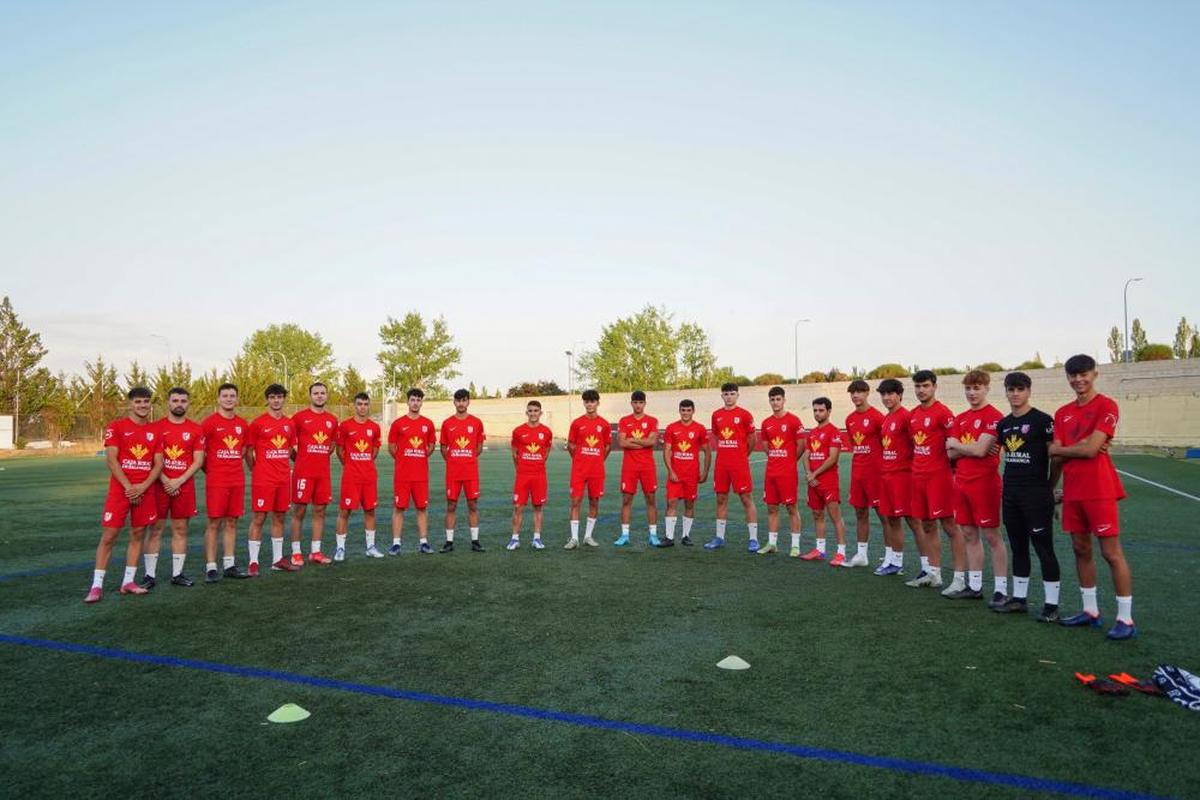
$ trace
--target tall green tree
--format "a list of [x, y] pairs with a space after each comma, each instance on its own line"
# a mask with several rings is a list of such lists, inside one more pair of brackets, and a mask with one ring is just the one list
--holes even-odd
[[866, 374], [866, 378], [872, 380], [879, 379], [909, 377], [912, 373], [902, 365], [897, 363], [886, 363], [878, 366]]
[[302, 391], [312, 382], [318, 380], [328, 383], [334, 380], [336, 373], [332, 346], [324, 340], [319, 333], [309, 331], [293, 323], [271, 325], [256, 331], [244, 342], [241, 355], [247, 358], [256, 358], [268, 364], [278, 383], [285, 383], [290, 393], [295, 386]]
[[716, 368], [716, 357], [712, 351], [710, 341], [707, 332], [697, 324], [689, 322], [683, 322], [676, 331], [676, 338], [678, 345], [678, 373], [677, 382], [681, 388], [703, 388], [715, 385], [713, 378]]
[[84, 375], [74, 377], [70, 393], [80, 415], [87, 421], [89, 434], [98, 435], [109, 420], [119, 414], [122, 408], [123, 394], [115, 366], [105, 362], [102, 355], [98, 355], [94, 362], [84, 361]]
[[1197, 354], [1192, 353], [1191, 347], [1192, 341], [1198, 330], [1189, 324], [1186, 317], [1181, 317], [1177, 327], [1173, 345], [1173, 350], [1176, 357], [1181, 359], [1192, 357]]
[[705, 331], [693, 323], [673, 324], [673, 316], [663, 308], [647, 305], [635, 315], [620, 319], [602, 328], [601, 336], [595, 348], [581, 354], [578, 361], [578, 371], [585, 382], [602, 391], [654, 390], [675, 387], [709, 386], [714, 379], [716, 357], [712, 354]]
[[383, 348], [377, 354], [377, 359], [389, 384], [398, 388], [401, 393], [416, 387], [435, 397], [447, 395], [446, 382], [460, 375], [457, 366], [461, 359], [461, 350], [456, 346], [444, 318], [438, 317], [428, 325], [418, 312], [409, 312], [399, 321], [389, 316], [385, 324], [380, 327], [379, 334]]
[[42, 344], [40, 334], [33, 332], [21, 322], [7, 295], [0, 302], [0, 413], [6, 414], [31, 415], [36, 413], [48, 396], [53, 379], [48, 370], [38, 367], [48, 351]]
[[1135, 318], [1132, 323], [1130, 337], [1130, 346], [1134, 360], [1138, 360], [1138, 355], [1141, 351], [1148, 343], [1148, 336], [1139, 319]]
[[135, 358], [124, 376], [122, 388], [125, 393], [135, 387], [143, 387], [150, 388], [150, 379], [148, 374]]
[[1112, 363], [1118, 363], [1123, 360], [1124, 344], [1124, 337], [1118, 326], [1114, 325], [1110, 330], [1107, 341], [1107, 345]]
[[170, 365], [157, 367], [150, 379], [157, 402], [165, 403], [170, 389], [180, 387], [187, 389], [193, 393], [193, 402], [200, 403], [205, 402], [207, 398], [199, 398], [196, 389], [193, 385], [192, 370], [189, 364], [178, 357]]
[[366, 379], [352, 364], [348, 364], [340, 373], [337, 380], [332, 388], [336, 402], [348, 405], [352, 403], [355, 395], [360, 392], [368, 392], [368, 384]]

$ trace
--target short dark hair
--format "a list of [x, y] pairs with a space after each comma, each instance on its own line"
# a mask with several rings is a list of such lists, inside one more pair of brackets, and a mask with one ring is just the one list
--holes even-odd
[[289, 394], [288, 393], [285, 387], [277, 383], [272, 383], [265, 389], [264, 396], [268, 398], [281, 395], [285, 397]]
[[812, 402], [812, 406], [823, 406], [827, 410], [831, 410], [832, 404], [830, 399], [824, 396], [815, 398]]
[[913, 374], [912, 378], [913, 384], [924, 383], [931, 383], [935, 385], [937, 384], [937, 376], [935, 372], [926, 369], [924, 370], [919, 370]]
[[232, 390], [240, 393], [237, 385], [231, 382], [226, 382], [221, 384], [218, 388], [218, 395], [222, 392], [226, 390]]
[[1064, 366], [1066, 374], [1070, 375], [1074, 375], [1095, 370], [1096, 366], [1096, 362], [1092, 357], [1085, 354], [1077, 354], [1067, 359]]
[[1027, 389], [1031, 388], [1032, 382], [1030, 376], [1024, 372], [1018, 371], [1007, 373], [1004, 380], [1004, 385], [1006, 389], [1018, 388]]
[[600, 398], [600, 395], [596, 389], [588, 389], [582, 393], [581, 397], [584, 402], [599, 402]]
[[876, 391], [881, 395], [886, 394], [897, 394], [902, 396], [904, 392], [903, 384], [897, 379], [893, 378], [888, 378], [881, 381]]
[[460, 388], [454, 392], [453, 397], [454, 400], [462, 400], [470, 398], [470, 392], [466, 389]]
[[309, 385], [308, 389], [308, 393], [312, 394], [311, 393], [313, 389], [319, 386], [320, 387], [328, 389], [325, 383], [319, 381], [315, 381]]
[[426, 394], [419, 388], [414, 388], [409, 389], [407, 393], [407, 398], [415, 397], [423, 399]]
[[150, 389], [144, 386], [135, 386], [130, 389], [127, 394], [127, 399], [131, 400], [136, 399], [152, 399], [153, 395]]
[[645, 402], [647, 398], [645, 392], [641, 390], [634, 390], [630, 397], [631, 401], [638, 401]]
[[190, 393], [188, 389], [180, 386], [170, 388], [167, 394], [169, 399], [171, 396], [180, 395], [185, 396], [190, 398]]
[[370, 398], [369, 393], [365, 392], [359, 392], [355, 394], [354, 399], [356, 401], [361, 400], [365, 400], [369, 402]]
[[739, 391], [739, 386], [734, 382], [724, 382], [721, 387], [720, 390], [722, 393], [730, 391]]
[[870, 385], [864, 379], [854, 379], [849, 385], [847, 390], [849, 393], [860, 392], [870, 392]]
[[534, 399], [527, 402], [527, 408], [531, 407], [535, 407], [541, 410], [542, 406], [539, 400]]
[[768, 392], [768, 397], [785, 397], [785, 390], [780, 386], [773, 386]]
[[679, 406], [680, 409], [687, 408], [695, 409], [695, 403], [690, 399], [684, 399], [680, 401]]

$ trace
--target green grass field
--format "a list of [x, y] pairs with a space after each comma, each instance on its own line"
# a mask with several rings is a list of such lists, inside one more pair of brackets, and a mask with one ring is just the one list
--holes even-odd
[[[1196, 502], [1131, 479], [1121, 513], [1133, 573], [1140, 638], [1117, 645], [1095, 630], [1070, 630], [992, 613], [979, 603], [955, 602], [861, 571], [746, 554], [740, 507], [731, 512], [730, 548], [646, 549], [640, 502], [635, 509], [636, 546], [624, 552], [608, 546], [617, 533], [616, 475], [611, 474], [596, 549], [566, 552], [566, 457], [553, 458], [546, 552], [506, 551], [512, 464], [503, 452], [483, 456], [482, 530], [487, 553], [417, 556], [410, 517], [403, 556], [379, 561], [362, 558], [361, 517], [353, 523], [349, 561], [338, 566], [180, 590], [165, 583], [144, 599], [118, 596], [119, 564], [114, 558], [102, 604], [84, 607], [106, 478], [102, 459], [40, 458], [0, 460], [0, 635], [1, 786], [6, 797], [139, 794], [158, 796], [507, 796], [892, 797], [918, 794], [1016, 798], [1038, 793], [1038, 784], [1006, 786], [937, 771], [944, 766], [1082, 784], [1081, 796], [1106, 796], [1100, 789], [1173, 796], [1200, 795], [1200, 765], [1188, 758], [1200, 717], [1159, 698], [1098, 698], [1075, 683], [1072, 672], [1149, 674], [1159, 662], [1200, 669], [1200, 602], [1193, 588], [1200, 543], [1195, 537]], [[21, 645], [14, 636], [300, 674], [325, 679], [811, 748], [807, 758], [783, 752], [535, 717], [276, 679]], [[1198, 467], [1147, 456], [1126, 456], [1119, 468], [1200, 495]], [[1079, 598], [1068, 541], [1059, 537], [1064, 612], [1078, 610]], [[268, 725], [266, 715], [288, 701], [310, 709], [312, 718], [294, 725]], [[695, 538], [702, 544], [713, 532], [711, 488], [699, 502]], [[714, 663], [732, 653], [753, 664], [745, 673], [718, 670]], [[1102, 577], [1101, 602], [1107, 620], [1115, 612], [1111, 588]], [[434, 500], [430, 538], [441, 543], [441, 503]], [[875, 759], [902, 759], [930, 766], [904, 772]], [[390, 497], [390, 465], [384, 457], [380, 497]], [[187, 571], [199, 578], [203, 558], [193, 549]], [[1030, 601], [1042, 602], [1036, 560]], [[245, 564], [245, 520], [239, 530], [239, 563]], [[872, 562], [881, 552], [879, 531], [873, 531]], [[169, 575], [169, 553], [160, 561], [159, 576]], [[192, 543], [201, 541], [199, 520], [192, 522]], [[858, 763], [828, 750], [867, 756]], [[388, 544], [386, 508], [378, 526]], [[918, 563], [910, 542], [907, 573]]]

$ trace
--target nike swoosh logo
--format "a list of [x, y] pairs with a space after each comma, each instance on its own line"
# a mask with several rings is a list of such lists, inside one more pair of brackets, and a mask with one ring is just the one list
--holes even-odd
[[1034, 533], [1038, 533], [1042, 532], [1046, 529], [1044, 528], [1033, 528], [1032, 531]]
[[1111, 528], [1111, 525], [1105, 525], [1097, 527], [1097, 532], [1102, 532], [1106, 531]]
[[937, 514], [941, 512], [943, 510], [941, 509], [936, 509], [932, 511], [933, 514]]

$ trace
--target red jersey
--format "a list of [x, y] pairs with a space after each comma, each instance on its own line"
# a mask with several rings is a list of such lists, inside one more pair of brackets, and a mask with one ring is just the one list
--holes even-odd
[[802, 440], [807, 434], [800, 419], [794, 414], [788, 412], [779, 417], [770, 414], [763, 419], [761, 425], [762, 436], [766, 444], [767, 451], [766, 474], [772, 476], [797, 476], [797, 458], [803, 447]]
[[700, 451], [707, 442], [708, 433], [702, 424], [694, 421], [686, 424], [680, 421], [676, 421], [669, 424], [665, 430], [663, 438], [664, 447], [670, 454], [670, 464], [678, 478], [698, 480], [700, 467]]
[[414, 419], [405, 415], [393, 421], [389, 429], [388, 440], [389, 445], [395, 444], [397, 448], [395, 456], [395, 473], [400, 479], [419, 482], [428, 480], [428, 446], [438, 442], [433, 422], [422, 415]]
[[[1063, 500], [1123, 499], [1125, 493], [1110, 455], [1102, 450], [1093, 458], [1063, 458]], [[1082, 407], [1075, 401], [1063, 406], [1056, 412], [1054, 420], [1054, 438], [1060, 445], [1069, 446], [1087, 439], [1095, 431], [1102, 431], [1111, 439], [1116, 434], [1119, 418], [1119, 410], [1116, 402], [1103, 394], [1097, 394]]]
[[294, 469], [296, 477], [311, 478], [327, 477], [330, 473], [330, 457], [334, 447], [339, 423], [336, 415], [326, 411], [316, 412], [308, 408], [298, 412], [291, 418], [295, 433], [297, 450]]
[[475, 473], [478, 464], [477, 453], [485, 439], [483, 424], [477, 417], [468, 414], [465, 418], [459, 419], [455, 416], [448, 417], [442, 424], [440, 435], [440, 444], [448, 448], [446, 462], [448, 474], [468, 472]]
[[[658, 421], [654, 416], [644, 415], [639, 420], [635, 415], [631, 414], [620, 419], [618, 425], [619, 433], [627, 439], [640, 440], [648, 438], [658, 432]], [[642, 447], [634, 449], [624, 449], [623, 454], [623, 464], [654, 469], [654, 449]]]
[[736, 406], [731, 409], [722, 408], [713, 412], [711, 419], [711, 430], [716, 440], [716, 462], [721, 463], [745, 463], [748, 457], [749, 437], [755, 433], [755, 428], [752, 415], [742, 408]]
[[547, 426], [540, 424], [532, 427], [524, 423], [513, 430], [511, 444], [517, 453], [516, 473], [520, 475], [545, 475], [547, 455], [552, 445], [552, 432]]
[[255, 456], [251, 479], [252, 485], [265, 486], [275, 486], [290, 484], [291, 451], [296, 442], [295, 429], [289, 417], [283, 416], [276, 418], [265, 412], [250, 423], [247, 436], [246, 445], [254, 448]]
[[882, 472], [887, 473], [901, 472], [911, 470], [912, 460], [912, 445], [909, 433], [910, 412], [901, 406], [897, 406], [882, 419], [882, 434], [880, 438], [881, 464]]
[[912, 471], [914, 475], [927, 475], [950, 469], [950, 463], [945, 447], [945, 441], [954, 426], [955, 420], [952, 413], [941, 401], [936, 401], [927, 408], [919, 406], [911, 410], [909, 418], [909, 432], [913, 446]]
[[360, 422], [353, 416], [340, 423], [337, 430], [337, 442], [343, 449], [343, 480], [348, 482], [374, 484], [378, 478], [374, 460], [381, 444], [381, 429], [375, 421], [370, 419]]
[[602, 470], [607, 449], [611, 444], [611, 425], [603, 418], [598, 416], [590, 418], [584, 414], [572, 422], [567, 441], [575, 445], [572, 466], [572, 471], [587, 470]]
[[206, 483], [211, 486], [230, 487], [244, 486], [243, 454], [250, 425], [238, 415], [227, 418], [215, 411], [201, 423], [202, 432], [205, 438], [206, 448], [206, 457], [203, 469], [206, 474]]
[[[956, 417], [954, 426], [950, 434], [964, 444], [973, 444], [986, 434], [996, 438], [998, 425], [1004, 416], [998, 409], [989, 404], [978, 410], [969, 409]], [[979, 458], [971, 457], [960, 457], [955, 462], [955, 476], [958, 481], [965, 482], [998, 475], [1000, 457], [998, 450], [995, 455], [989, 454]]]
[[[123, 417], [109, 423], [104, 430], [104, 447], [116, 447], [119, 467], [132, 484], [141, 483], [148, 478], [153, 468], [154, 454], [160, 450], [160, 438], [157, 431], [157, 423], [138, 424], [128, 417]], [[110, 486], [121, 487], [115, 476], [110, 476]]]
[[163, 455], [163, 474], [170, 478], [178, 477], [188, 470], [194, 462], [194, 453], [206, 451], [206, 444], [204, 434], [199, 424], [186, 418], [180, 423], [171, 422], [168, 418], [164, 418], [155, 423]]
[[[808, 453], [809, 469], [814, 471], [829, 459], [831, 447], [841, 449], [843, 445], [840, 431], [829, 421], [808, 431], [804, 450]], [[836, 463], [824, 474], [837, 474], [838, 467]]]
[[853, 411], [846, 417], [845, 426], [852, 453], [852, 471], [878, 471], [882, 466], [882, 452], [881, 439], [885, 417], [877, 408], [871, 407], [866, 411]]

